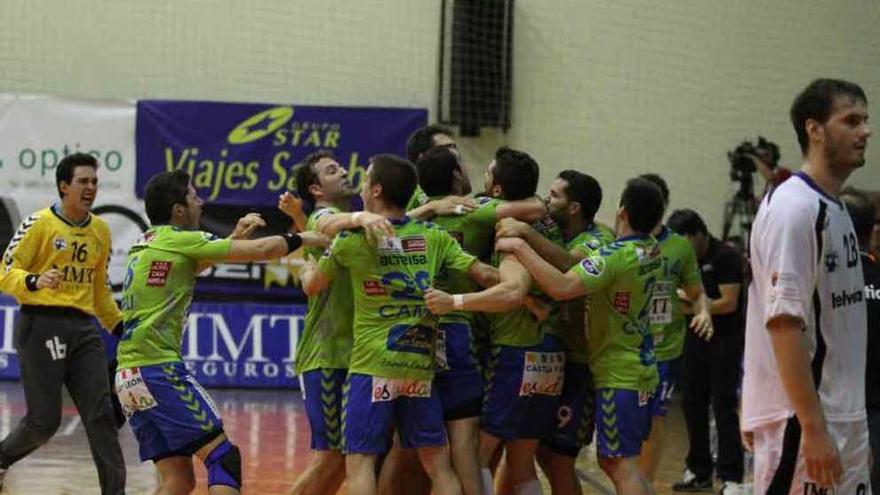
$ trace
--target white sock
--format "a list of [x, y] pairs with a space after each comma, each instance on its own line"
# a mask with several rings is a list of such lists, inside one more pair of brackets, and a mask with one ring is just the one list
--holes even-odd
[[533, 479], [528, 481], [521, 483], [515, 487], [515, 495], [543, 495], [542, 488], [540, 483], [538, 479]]
[[493, 495], [494, 491], [494, 485], [491, 471], [487, 468], [481, 468], [481, 473], [483, 488], [483, 495]]

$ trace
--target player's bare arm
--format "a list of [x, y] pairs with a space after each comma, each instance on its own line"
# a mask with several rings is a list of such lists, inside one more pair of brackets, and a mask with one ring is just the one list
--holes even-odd
[[556, 300], [570, 300], [585, 295], [585, 290], [577, 274], [570, 271], [565, 273], [561, 272], [545, 260], [521, 238], [501, 238], [496, 243], [496, 250], [508, 252], [514, 254], [517, 258], [528, 271], [541, 290]]

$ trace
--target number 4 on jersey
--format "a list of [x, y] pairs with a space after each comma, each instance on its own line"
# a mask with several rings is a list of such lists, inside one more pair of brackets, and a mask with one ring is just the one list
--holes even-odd
[[45, 344], [49, 351], [53, 361], [63, 359], [65, 359], [66, 355], [66, 351], [67, 345], [61, 342], [57, 336], [46, 340]]

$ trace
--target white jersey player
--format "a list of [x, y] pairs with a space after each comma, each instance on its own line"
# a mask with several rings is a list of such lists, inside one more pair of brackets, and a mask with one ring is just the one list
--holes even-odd
[[806, 158], [802, 170], [764, 197], [754, 224], [750, 248], [753, 277], [749, 292], [744, 369], [742, 430], [747, 443], [752, 441], [755, 455], [755, 493], [807, 495], [825, 493], [824, 488], [834, 488], [838, 494], [865, 495], [871, 491], [868, 485], [868, 438], [865, 409], [866, 315], [858, 244], [849, 215], [837, 195], [851, 172], [864, 164], [865, 145], [871, 133], [867, 125], [867, 100], [860, 87], [847, 81], [821, 79], [810, 84], [794, 101], [790, 115]]

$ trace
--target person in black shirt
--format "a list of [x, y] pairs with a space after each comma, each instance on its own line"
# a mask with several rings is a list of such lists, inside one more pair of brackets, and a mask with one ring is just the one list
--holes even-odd
[[[739, 492], [743, 477], [743, 454], [739, 429], [737, 389], [739, 385], [744, 345], [744, 307], [741, 303], [741, 295], [744, 282], [743, 257], [731, 246], [710, 235], [704, 222], [694, 210], [677, 210], [670, 215], [667, 224], [672, 230], [688, 238], [697, 255], [705, 291], [710, 300], [710, 310], [715, 331], [711, 340], [706, 341], [691, 333], [686, 336], [682, 361], [683, 407], [689, 440], [689, 449], [686, 461], [687, 469], [682, 481], [673, 485], [673, 491], [703, 491], [712, 489], [713, 459], [710, 451], [709, 408], [711, 403], [715, 418], [719, 444], [717, 474], [723, 483], [721, 494]], [[685, 313], [689, 302], [683, 298]]]
[[865, 384], [868, 421], [869, 439], [872, 457], [872, 464], [870, 478], [872, 487], [880, 487], [880, 362], [877, 358], [880, 354], [880, 265], [875, 257], [869, 253], [870, 241], [875, 219], [875, 208], [871, 198], [863, 192], [850, 188], [841, 192], [840, 198], [845, 204], [852, 220], [858, 240], [865, 285], [865, 295], [867, 310], [867, 353], [866, 380]]

